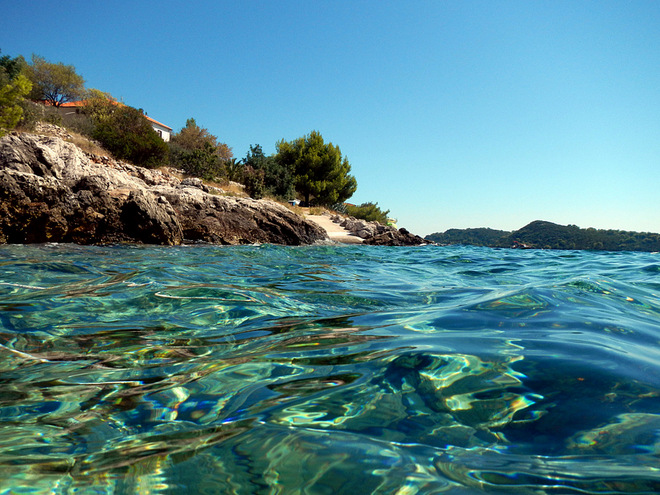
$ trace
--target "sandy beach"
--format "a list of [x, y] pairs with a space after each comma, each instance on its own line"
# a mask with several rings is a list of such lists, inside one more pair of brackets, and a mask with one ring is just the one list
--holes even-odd
[[330, 240], [346, 244], [360, 244], [363, 242], [362, 238], [358, 237], [334, 222], [326, 215], [305, 215], [305, 218], [317, 224], [326, 230], [330, 239]]

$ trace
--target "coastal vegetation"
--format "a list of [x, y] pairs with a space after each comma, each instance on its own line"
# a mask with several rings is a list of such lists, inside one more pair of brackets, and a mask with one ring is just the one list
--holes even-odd
[[30, 98], [37, 101], [43, 101], [54, 107], [59, 107], [64, 103], [83, 99], [86, 95], [85, 82], [82, 76], [77, 73], [74, 66], [61, 63], [53, 63], [37, 55], [32, 55], [31, 62], [23, 64], [22, 71], [32, 83]]
[[564, 226], [545, 221], [535, 221], [514, 232], [483, 228], [473, 229], [450, 229], [443, 233], [436, 233], [426, 236], [426, 240], [440, 244], [459, 244], [492, 247], [524, 247], [546, 249], [592, 250], [625, 251], [660, 251], [660, 234], [652, 233], [644, 233], [615, 230], [605, 230], [590, 228], [581, 228], [575, 225]]
[[226, 144], [222, 143], [205, 128], [200, 127], [193, 118], [189, 118], [180, 132], [173, 135], [169, 143], [170, 158], [170, 165], [183, 170], [190, 175], [210, 180], [226, 175], [224, 163], [233, 157], [232, 151]]
[[24, 99], [32, 89], [32, 84], [26, 76], [21, 73], [24, 61], [18, 58], [12, 58], [7, 55], [0, 57], [0, 137], [18, 124], [23, 114], [23, 110], [21, 105]]
[[289, 142], [282, 140], [277, 143], [277, 154], [274, 158], [282, 167], [286, 167], [293, 172], [296, 191], [301, 194], [306, 204], [328, 206], [346, 201], [357, 190], [357, 180], [350, 174], [351, 168], [347, 158], [343, 157], [339, 148], [331, 143], [325, 143], [323, 138], [318, 131], [313, 131], [307, 135]]
[[358, 206], [352, 205], [346, 205], [345, 213], [355, 218], [370, 221], [375, 221], [385, 225], [388, 223], [388, 216], [389, 210], [384, 211], [378, 207], [378, 203], [366, 202]]
[[139, 110], [125, 105], [114, 105], [111, 100], [107, 100], [107, 116], [93, 118], [93, 130], [90, 136], [97, 141], [117, 158], [126, 160], [138, 165], [152, 168], [162, 165], [167, 159], [169, 152], [167, 144], [161, 139], [149, 122]]
[[[30, 131], [39, 120], [60, 126], [93, 140], [112, 156], [147, 168], [173, 167], [188, 175], [219, 183], [238, 182], [252, 199], [270, 198], [285, 202], [296, 200], [307, 206], [324, 207], [343, 210], [344, 204], [357, 190], [357, 181], [351, 173], [351, 164], [335, 144], [325, 141], [320, 132], [315, 130], [291, 141], [283, 139], [276, 143], [276, 153], [267, 156], [259, 144], [251, 145], [244, 158], [236, 159], [231, 148], [192, 118], [166, 142], [161, 139], [143, 111], [120, 102], [109, 93], [85, 87], [85, 80], [72, 65], [51, 62], [35, 54], [28, 62], [23, 56], [13, 57], [6, 55], [0, 58], [0, 135], [16, 127]], [[348, 205], [346, 213], [357, 218], [387, 223], [387, 211], [381, 210], [376, 203], [364, 203], [359, 206]], [[71, 102], [81, 102], [74, 112], [59, 112], [60, 108]]]
[[[254, 199], [269, 198], [284, 202], [302, 201], [304, 206], [328, 208], [361, 220], [388, 223], [389, 210], [383, 210], [375, 202], [366, 202], [357, 206], [345, 203], [357, 190], [357, 181], [351, 173], [351, 165], [338, 146], [324, 140], [320, 132], [315, 130], [304, 136], [288, 141], [283, 139], [276, 143], [276, 152], [267, 156], [259, 144], [251, 145], [244, 158], [235, 158], [231, 148], [192, 118], [166, 142], [156, 132], [143, 110], [126, 105], [107, 92], [85, 87], [85, 81], [72, 65], [54, 63], [34, 54], [28, 62], [23, 56], [2, 55], [0, 59], [0, 137], [17, 126], [30, 131], [39, 120], [61, 126], [94, 144], [94, 150], [100, 149], [115, 158], [148, 168], [173, 167], [186, 175], [242, 188], [245, 193]], [[468, 229], [453, 229], [427, 236], [428, 241], [443, 244], [462, 244], [493, 247], [527, 247], [549, 249], [660, 251], [660, 234], [631, 232], [616, 230], [583, 229], [573, 225], [564, 226], [537, 220], [514, 232], [486, 228]], [[59, 112], [60, 106], [80, 100], [75, 112]]]
[[294, 170], [290, 164], [282, 163], [276, 159], [275, 155], [265, 155], [261, 146], [258, 144], [251, 146], [242, 162], [243, 166], [242, 180], [246, 191], [251, 197], [258, 199], [265, 196], [278, 198], [285, 200], [295, 198]]

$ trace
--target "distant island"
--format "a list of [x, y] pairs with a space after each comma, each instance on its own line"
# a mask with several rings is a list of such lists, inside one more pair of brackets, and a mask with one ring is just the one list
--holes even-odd
[[514, 232], [485, 228], [459, 229], [450, 229], [442, 233], [429, 234], [425, 239], [434, 243], [448, 245], [459, 244], [490, 247], [551, 249], [582, 250], [635, 251], [644, 251], [653, 252], [660, 251], [660, 234], [652, 233], [644, 233], [616, 230], [603, 230], [591, 228], [581, 228], [575, 225], [564, 226], [545, 221], [537, 220]]

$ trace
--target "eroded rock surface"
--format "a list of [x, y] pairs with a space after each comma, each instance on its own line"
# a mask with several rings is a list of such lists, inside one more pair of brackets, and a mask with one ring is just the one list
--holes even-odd
[[201, 181], [193, 179], [180, 180], [161, 171], [145, 169], [104, 157], [85, 153], [74, 145], [56, 137], [13, 133], [0, 139], [0, 243], [71, 242], [81, 244], [98, 244], [126, 242], [173, 245], [190, 242], [207, 242], [221, 244], [269, 243], [291, 245], [311, 244], [328, 238], [324, 230], [274, 202], [214, 195]]

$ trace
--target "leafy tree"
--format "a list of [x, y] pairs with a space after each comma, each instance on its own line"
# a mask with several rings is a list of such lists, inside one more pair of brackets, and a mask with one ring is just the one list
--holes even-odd
[[251, 166], [245, 166], [243, 181], [245, 188], [245, 192], [251, 197], [255, 199], [262, 199], [265, 193], [264, 178], [264, 171], [256, 169]]
[[344, 201], [352, 196], [357, 188], [357, 183], [354, 177], [350, 175], [351, 168], [347, 159], [341, 155], [340, 149], [331, 143], [325, 143], [320, 133], [315, 130], [308, 135], [287, 143], [283, 140], [277, 143], [278, 154], [274, 157], [281, 167], [292, 167], [294, 174], [294, 181], [296, 190], [305, 200], [307, 204], [330, 205]]
[[288, 200], [293, 197], [295, 192], [294, 183], [294, 170], [292, 164], [283, 164], [277, 161], [273, 155], [267, 156], [264, 154], [261, 145], [257, 145], [251, 146], [244, 160], [245, 167], [249, 167], [256, 171], [261, 171], [260, 175], [263, 180], [263, 193]]
[[169, 146], [170, 152], [170, 162], [172, 166], [183, 170], [188, 174], [208, 180], [213, 180], [226, 175], [224, 163], [217, 155], [214, 148], [208, 143], [201, 149], [187, 149], [175, 143], [170, 142]]
[[94, 121], [95, 127], [91, 136], [100, 142], [102, 146], [112, 153], [118, 158], [127, 160], [137, 165], [151, 167], [156, 167], [167, 163], [168, 147], [151, 125], [142, 112], [135, 108], [123, 105], [112, 105], [112, 109], [108, 115], [101, 118], [96, 117]]
[[28, 95], [31, 89], [31, 82], [24, 76], [20, 74], [25, 64], [24, 59], [20, 56], [15, 58], [5, 55], [0, 58], [0, 137], [4, 135], [10, 129], [14, 128], [20, 120], [23, 114], [23, 110], [22, 106], [24, 98]]
[[31, 63], [26, 66], [25, 73], [32, 83], [32, 90], [30, 97], [35, 100], [43, 100], [58, 108], [63, 103], [82, 99], [85, 95], [84, 80], [82, 76], [76, 73], [74, 66], [61, 63], [52, 63], [37, 55], [32, 55]]
[[47, 112], [50, 109], [55, 111], [56, 115], [60, 116], [62, 125], [67, 128], [84, 135], [91, 136], [97, 123], [109, 117], [120, 103], [108, 93], [95, 89], [86, 90], [81, 107], [77, 108], [75, 112], [68, 112], [63, 115], [55, 109], [51, 107], [45, 107]]
[[25, 59], [21, 56], [13, 58], [8, 55], [0, 56], [0, 87], [3, 87], [12, 81], [25, 69], [26, 65]]
[[82, 112], [93, 120], [99, 122], [110, 117], [119, 104], [116, 99], [106, 92], [92, 88], [87, 91], [85, 100], [82, 108]]
[[17, 75], [15, 78], [0, 88], [0, 137], [6, 134], [7, 130], [14, 128], [20, 120], [23, 113], [21, 103], [25, 97], [29, 92], [31, 88], [31, 83], [24, 75]]
[[387, 224], [387, 217], [389, 210], [384, 211], [379, 208], [378, 203], [368, 202], [358, 206], [348, 205], [346, 208], [346, 213], [351, 216], [368, 221], [375, 221], [385, 225]]
[[218, 142], [218, 138], [210, 133], [208, 129], [199, 127], [194, 118], [190, 118], [186, 121], [186, 125], [180, 132], [173, 135], [171, 141], [184, 148], [190, 150], [196, 149], [201, 150], [208, 149], [208, 145], [212, 148], [214, 153], [222, 160], [228, 160], [232, 158], [233, 154], [231, 148], [226, 144]]
[[226, 175], [224, 162], [231, 159], [233, 155], [230, 148], [225, 144], [218, 142], [217, 137], [211, 134], [208, 130], [197, 125], [195, 119], [191, 118], [186, 121], [186, 126], [173, 136], [170, 142], [171, 160], [172, 165], [183, 170], [192, 175], [211, 180]]

